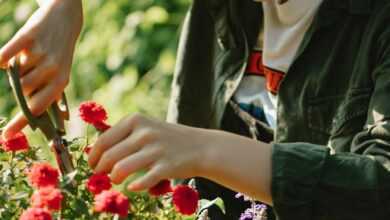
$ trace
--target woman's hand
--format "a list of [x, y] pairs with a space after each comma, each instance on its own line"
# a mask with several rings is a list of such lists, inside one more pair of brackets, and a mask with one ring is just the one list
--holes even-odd
[[[34, 115], [38, 115], [45, 111], [50, 104], [60, 97], [69, 80], [70, 72], [75, 45], [82, 26], [82, 8], [80, 0], [45, 0], [39, 2], [40, 6], [34, 14], [29, 19], [26, 23], [6, 45], [1, 48], [0, 53], [0, 63], [3, 68], [7, 67], [9, 60], [14, 57], [19, 56], [20, 62], [21, 83], [25, 96], [31, 96], [28, 101], [30, 109]], [[20, 112], [4, 129], [3, 136], [7, 137], [11, 136], [23, 128], [28, 123]]]
[[170, 178], [186, 178], [199, 175], [199, 166], [202, 162], [205, 149], [207, 145], [204, 141], [206, 140], [204, 130], [174, 124], [170, 124], [149, 119], [140, 115], [136, 115], [124, 119], [118, 124], [101, 135], [93, 146], [90, 153], [89, 162], [90, 166], [94, 168], [95, 172], [111, 173], [111, 178], [113, 182], [119, 184], [128, 176], [139, 170], [149, 170], [146, 175], [131, 185], [132, 190], [139, 190], [151, 187], [163, 179]]
[[120, 123], [103, 133], [92, 147], [89, 158], [89, 164], [97, 172], [109, 173], [113, 182], [119, 184], [128, 176], [140, 170], [148, 170], [144, 176], [130, 184], [127, 189], [137, 191], [147, 189], [153, 186], [163, 179], [176, 178], [204, 177], [210, 179], [234, 190], [244, 193], [268, 204], [272, 204], [270, 189], [271, 179], [271, 146], [267, 144], [222, 131], [196, 128], [156, 121], [139, 115], [123, 119]]

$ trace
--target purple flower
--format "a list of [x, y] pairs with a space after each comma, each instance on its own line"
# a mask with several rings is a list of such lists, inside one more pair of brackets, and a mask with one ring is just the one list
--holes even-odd
[[254, 199], [250, 198], [250, 197], [245, 195], [241, 193], [237, 193], [234, 197], [238, 199], [242, 197], [244, 201], [248, 201], [251, 202], [251, 207], [245, 210], [245, 212], [241, 214], [240, 219], [238, 220], [267, 220], [267, 212], [266, 214], [267, 206], [264, 204], [257, 204]]
[[255, 210], [258, 211], [260, 211], [264, 209], [267, 209], [267, 206], [264, 204], [256, 204], [255, 206]]
[[245, 210], [245, 212], [241, 214], [240, 219], [241, 220], [252, 220], [254, 218], [254, 214], [252, 209], [251, 208], [247, 208], [249, 209]]

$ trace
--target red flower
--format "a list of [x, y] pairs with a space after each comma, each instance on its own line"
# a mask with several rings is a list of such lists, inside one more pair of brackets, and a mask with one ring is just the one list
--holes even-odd
[[91, 101], [87, 101], [80, 104], [79, 108], [79, 112], [81, 119], [87, 123], [92, 124], [104, 122], [107, 118], [107, 114], [105, 110], [102, 105], [100, 105], [95, 102]]
[[154, 196], [160, 196], [166, 194], [173, 191], [172, 190], [172, 189], [170, 180], [166, 180], [168, 179], [160, 181], [160, 182], [156, 185], [149, 189], [149, 194], [153, 195]]
[[127, 197], [121, 193], [113, 190], [106, 190], [95, 196], [94, 210], [97, 212], [106, 212], [115, 214], [119, 214], [120, 216], [124, 217], [128, 215], [128, 210], [130, 205], [129, 201]]
[[93, 174], [88, 180], [86, 184], [87, 189], [93, 194], [98, 194], [105, 190], [109, 190], [110, 189], [112, 185], [111, 186], [110, 178], [105, 174]]
[[36, 208], [48, 208], [46, 209], [57, 211], [61, 209], [61, 205], [63, 197], [63, 196], [60, 190], [52, 187], [46, 187], [42, 188], [37, 191], [35, 191], [31, 198], [32, 206]]
[[111, 128], [112, 127], [105, 122], [103, 121], [99, 122], [96, 122], [92, 124], [97, 130], [101, 132], [105, 132], [107, 130]]
[[26, 210], [25, 210], [20, 217], [19, 220], [52, 220], [51, 214], [46, 209], [38, 208], [30, 208]]
[[198, 192], [194, 189], [186, 185], [179, 185], [174, 188], [173, 192], [172, 201], [177, 211], [185, 215], [191, 215], [196, 212], [198, 205], [199, 196]]
[[59, 174], [57, 169], [53, 168], [50, 164], [46, 163], [34, 163], [28, 174], [28, 177], [31, 185], [38, 188], [50, 186], [54, 187], [57, 186], [59, 179], [58, 181]]
[[6, 151], [11, 151], [16, 152], [14, 151], [28, 150], [29, 146], [28, 141], [24, 133], [20, 132], [18, 132], [12, 137], [8, 139], [2, 141], [3, 149]]

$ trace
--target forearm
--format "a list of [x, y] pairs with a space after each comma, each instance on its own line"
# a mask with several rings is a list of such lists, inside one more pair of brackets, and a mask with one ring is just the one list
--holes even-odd
[[207, 135], [212, 138], [209, 145], [205, 148], [205, 160], [200, 162], [202, 167], [200, 173], [201, 176], [212, 180], [237, 191], [241, 192], [258, 200], [271, 205], [272, 204], [271, 191], [271, 170], [272, 172], [271, 161], [272, 149], [271, 145], [259, 142], [254, 140], [229, 133], [220, 131], [205, 131], [210, 133]]

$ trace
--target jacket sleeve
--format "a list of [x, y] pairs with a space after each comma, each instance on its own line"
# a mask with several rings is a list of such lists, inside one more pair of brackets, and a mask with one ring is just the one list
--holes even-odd
[[353, 152], [347, 153], [331, 153], [328, 147], [306, 143], [277, 143], [273, 145], [273, 164], [272, 193], [275, 214], [279, 220], [291, 219], [310, 220], [350, 220], [371, 219], [380, 220], [390, 219], [390, 90], [390, 29], [388, 24], [378, 39], [376, 52], [379, 56], [375, 58], [377, 64], [373, 71], [372, 76], [375, 86], [370, 100], [368, 116], [364, 130], [355, 135], [351, 148]]

